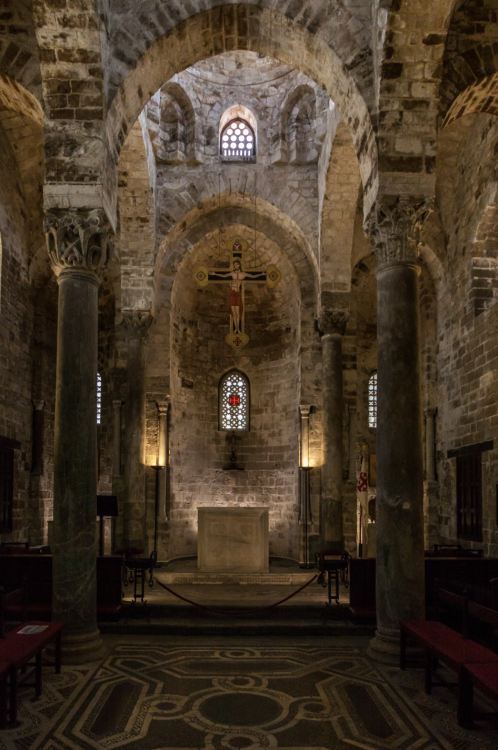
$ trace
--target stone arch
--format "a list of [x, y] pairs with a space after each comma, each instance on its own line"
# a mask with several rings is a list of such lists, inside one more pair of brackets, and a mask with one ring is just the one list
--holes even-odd
[[219, 195], [214, 195], [193, 207], [182, 217], [177, 219], [171, 230], [161, 243], [155, 261], [155, 285], [163, 267], [166, 262], [169, 269], [167, 276], [173, 276], [183, 256], [201, 235], [212, 228], [213, 223], [222, 229], [230, 223], [237, 223], [237, 216], [243, 219], [242, 223], [257, 229], [276, 241], [279, 246], [287, 253], [301, 280], [302, 290], [306, 297], [318, 298], [319, 281], [318, 262], [306, 235], [298, 225], [281, 210], [264, 200], [258, 198], [256, 214], [253, 196], [236, 191], [226, 191]]
[[496, 6], [489, 0], [464, 0], [454, 9], [447, 35], [443, 63], [443, 72], [440, 90], [440, 108], [442, 116], [448, 115], [450, 107], [462, 93], [480, 83], [482, 79], [493, 76], [498, 70], [498, 49], [496, 43], [498, 36], [498, 20], [496, 16]]
[[43, 241], [42, 228], [42, 199], [44, 160], [44, 117], [42, 109], [36, 97], [22, 85], [4, 74], [0, 74], [0, 123], [10, 144], [20, 175], [28, 220], [28, 238], [30, 253], [34, 253], [39, 244]]
[[182, 22], [156, 40], [141, 57], [122, 83], [110, 107], [106, 121], [106, 139], [107, 159], [104, 190], [106, 208], [111, 219], [115, 215], [116, 195], [116, 170], [119, 152], [130, 129], [147, 102], [158, 88], [176, 73], [207, 57], [234, 49], [247, 49], [270, 55], [301, 70], [327, 92], [340, 109], [351, 131], [359, 161], [365, 196], [365, 210], [367, 214], [375, 197], [377, 182], [376, 169], [376, 143], [367, 107], [353, 79], [337, 56], [324, 40], [278, 13], [254, 6], [241, 4], [227, 6], [202, 12]]
[[493, 115], [498, 115], [498, 71], [477, 81], [468, 86], [465, 90], [458, 94], [449, 108], [443, 121], [442, 128], [444, 128], [463, 116], [483, 112]]
[[[281, 217], [277, 220], [282, 223], [290, 222], [293, 232], [300, 238], [300, 242], [318, 258], [318, 229], [316, 215], [317, 208], [306, 198], [300, 195], [299, 191], [288, 185], [285, 175], [278, 187], [264, 172], [252, 174], [249, 180], [247, 170], [234, 163], [229, 168], [225, 168], [221, 177], [213, 174], [207, 175], [202, 184], [192, 184], [187, 178], [165, 197], [161, 193], [161, 186], [158, 187], [158, 199], [163, 207], [157, 219], [156, 231], [158, 247], [175, 228], [176, 224], [181, 225], [186, 215], [191, 212], [196, 216], [198, 211], [210, 210], [208, 206], [241, 205], [249, 207], [253, 211], [262, 212]], [[292, 205], [292, 220], [287, 215], [288, 205]]]
[[34, 21], [31, 9], [31, 3], [19, 2], [19, 0], [2, 0], [2, 28], [0, 50], [0, 73], [5, 74], [18, 83], [32, 94], [39, 102], [43, 101], [40, 64]]

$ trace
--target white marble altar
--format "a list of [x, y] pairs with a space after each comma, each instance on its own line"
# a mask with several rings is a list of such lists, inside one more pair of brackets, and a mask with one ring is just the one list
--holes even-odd
[[203, 507], [198, 509], [198, 571], [209, 573], [269, 573], [269, 509], [260, 507]]

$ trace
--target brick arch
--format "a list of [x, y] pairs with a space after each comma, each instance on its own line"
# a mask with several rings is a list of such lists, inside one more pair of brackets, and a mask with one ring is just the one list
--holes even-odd
[[262, 201], [258, 201], [258, 215], [254, 215], [254, 202], [249, 200], [244, 202], [244, 196], [232, 193], [222, 196], [221, 207], [217, 200], [205, 202], [203, 206], [193, 209], [183, 220], [178, 222], [162, 244], [156, 258], [154, 280], [157, 300], [170, 293], [176, 272], [186, 253], [190, 251], [202, 237], [212, 231], [214, 226], [224, 227], [235, 224], [242, 224], [257, 230], [277, 244], [288, 257], [298, 277], [303, 305], [309, 309], [316, 311], [318, 295], [318, 269], [316, 259], [306, 246], [306, 238], [288, 217], [282, 215], [268, 204], [263, 206]]
[[455, 98], [446, 113], [442, 126], [444, 128], [463, 116], [471, 114], [485, 113], [493, 115], [498, 115], [498, 71], [472, 83]]
[[[480, 82], [498, 72], [498, 19], [496, 13], [496, 7], [491, 0], [465, 0], [454, 11], [448, 31], [443, 62], [443, 72], [440, 90], [440, 110], [443, 117], [447, 115], [455, 100], [468, 89], [481, 85], [486, 89], [486, 84]], [[488, 111], [482, 109], [477, 111]]]
[[318, 241], [317, 206], [301, 195], [298, 190], [288, 185], [287, 180], [283, 180], [277, 189], [275, 180], [268, 180], [268, 173], [258, 173], [254, 183], [254, 175], [249, 175], [245, 166], [233, 165], [229, 169], [225, 169], [221, 177], [221, 183], [214, 173], [208, 174], [200, 184], [198, 180], [183, 184], [177, 189], [162, 195], [163, 185], [157, 184], [157, 199], [162, 208], [156, 219], [156, 243], [158, 247], [174, 229], [176, 224], [180, 224], [190, 211], [196, 211], [198, 204], [216, 206], [221, 199], [221, 205], [230, 200], [230, 193], [236, 197], [237, 201], [254, 209], [255, 193], [258, 210], [271, 211], [282, 222], [291, 220], [286, 217], [290, 205], [292, 205], [292, 223], [303, 244], [318, 258]]
[[215, 10], [204, 11], [182, 22], [155, 40], [143, 54], [122, 82], [109, 110], [106, 121], [106, 137], [107, 159], [104, 189], [106, 207], [111, 219], [115, 215], [116, 197], [116, 170], [120, 150], [129, 131], [146, 103], [157, 90], [176, 73], [202, 60], [217, 54], [235, 49], [246, 49], [272, 56], [300, 70], [324, 89], [337, 105], [350, 128], [359, 162], [365, 197], [365, 211], [368, 212], [375, 197], [377, 182], [376, 168], [377, 152], [371, 120], [364, 100], [352, 77], [337, 55], [322, 38], [280, 14], [247, 4], [221, 6]]

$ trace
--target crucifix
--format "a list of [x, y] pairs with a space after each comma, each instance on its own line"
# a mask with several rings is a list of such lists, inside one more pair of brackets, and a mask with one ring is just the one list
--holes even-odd
[[265, 282], [270, 290], [281, 280], [281, 274], [275, 265], [271, 265], [265, 270], [244, 270], [243, 254], [247, 247], [247, 241], [237, 237], [227, 242], [225, 247], [231, 253], [230, 262], [230, 270], [225, 272], [218, 269], [209, 269], [204, 266], [198, 266], [195, 272], [195, 278], [199, 287], [203, 287], [211, 283], [229, 283], [228, 311], [230, 315], [230, 331], [225, 338], [226, 342], [234, 349], [240, 349], [248, 343], [249, 337], [245, 332], [245, 315], [244, 294], [246, 284], [250, 282]]

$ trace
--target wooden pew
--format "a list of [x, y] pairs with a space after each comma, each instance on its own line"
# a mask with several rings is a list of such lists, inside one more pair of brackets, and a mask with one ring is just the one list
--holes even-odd
[[[52, 556], [43, 554], [27, 555], [0, 554], [0, 583], [6, 590], [20, 587], [26, 577], [28, 584], [28, 616], [32, 619], [50, 621], [52, 616]], [[97, 620], [101, 622], [119, 620], [122, 611], [121, 596], [121, 586], [122, 560], [120, 556], [105, 556], [97, 558]]]
[[497, 673], [496, 683], [498, 687], [498, 654], [468, 638], [471, 623], [476, 620], [485, 623], [494, 628], [498, 628], [498, 611], [468, 600], [467, 596], [448, 591], [436, 585], [436, 595], [438, 603], [458, 611], [461, 621], [462, 633], [457, 632], [443, 623], [431, 621], [406, 621], [400, 623], [400, 669], [406, 669], [406, 645], [409, 638], [423, 647], [425, 659], [425, 692], [430, 695], [434, 683], [433, 678], [434, 663], [439, 659], [457, 673], [458, 681], [458, 723], [465, 728], [472, 724], [472, 706], [468, 707], [469, 696], [472, 700], [472, 679], [483, 680], [492, 691], [493, 681], [492, 675]]
[[[42, 654], [47, 645], [55, 640], [55, 667], [56, 673], [60, 673], [61, 667], [61, 640], [63, 624], [58, 622], [49, 622], [37, 621], [23, 622], [10, 632], [6, 634], [4, 616], [8, 606], [19, 600], [26, 602], [26, 592], [24, 586], [7, 594], [0, 587], [0, 663], [7, 663], [9, 682], [9, 726], [16, 726], [17, 720], [17, 696], [18, 674], [34, 661], [35, 673], [35, 681], [34, 685], [36, 696], [40, 697], [42, 693]], [[0, 681], [0, 693], [4, 690]], [[0, 696], [0, 715], [2, 709]]]
[[[489, 588], [491, 579], [498, 579], [498, 558], [482, 558], [476, 557], [470, 558], [433, 556], [425, 558], [425, 585], [426, 605], [429, 609], [434, 606], [433, 595], [433, 588], [435, 579], [458, 580], [473, 585]], [[376, 614], [376, 558], [353, 558], [350, 562], [350, 616], [354, 621], [375, 620]], [[495, 586], [495, 598], [498, 603], [498, 582]]]

